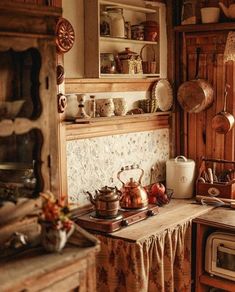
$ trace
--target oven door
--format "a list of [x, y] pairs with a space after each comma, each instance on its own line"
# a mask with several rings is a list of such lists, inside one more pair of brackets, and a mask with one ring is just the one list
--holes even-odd
[[235, 234], [223, 233], [215, 232], [208, 237], [206, 249], [206, 269], [209, 273], [220, 277], [235, 281]]

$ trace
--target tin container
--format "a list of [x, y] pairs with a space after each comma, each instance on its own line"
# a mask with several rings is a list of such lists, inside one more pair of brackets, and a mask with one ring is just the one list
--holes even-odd
[[173, 198], [192, 198], [193, 196], [195, 180], [195, 161], [187, 158], [183, 156], [178, 156], [175, 158], [171, 159], [166, 162], [166, 187], [173, 190], [174, 191]]
[[144, 40], [144, 26], [142, 25], [132, 25], [131, 28], [131, 38], [134, 40]]

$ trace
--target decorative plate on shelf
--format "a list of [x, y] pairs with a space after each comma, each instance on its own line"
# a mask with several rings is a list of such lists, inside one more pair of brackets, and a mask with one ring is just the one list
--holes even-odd
[[61, 17], [57, 22], [56, 27], [56, 45], [57, 53], [60, 54], [68, 52], [72, 47], [74, 43], [75, 39], [75, 33], [73, 28], [70, 22], [66, 19]]
[[158, 102], [158, 108], [162, 111], [169, 111], [173, 104], [173, 93], [172, 88], [168, 80], [164, 79], [163, 79], [161, 80], [160, 80], [153, 85], [152, 93], [151, 97], [153, 98], [151, 99], [156, 99]]

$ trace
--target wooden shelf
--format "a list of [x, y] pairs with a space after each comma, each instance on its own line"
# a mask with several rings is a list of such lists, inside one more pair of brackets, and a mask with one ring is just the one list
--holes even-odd
[[206, 32], [210, 31], [229, 30], [234, 30], [235, 28], [235, 22], [225, 22], [221, 23], [217, 23], [205, 24], [201, 24], [183, 25], [177, 26], [173, 29], [177, 32], [201, 32], [205, 31]]
[[97, 137], [110, 135], [114, 135], [134, 132], [149, 131], [158, 129], [163, 128], [168, 128], [170, 125], [170, 116], [171, 112], [155, 112], [157, 113], [145, 114], [134, 115], [120, 116], [106, 117], [87, 119], [83, 119], [79, 120], [79, 123], [71, 122], [64, 122], [63, 125], [66, 131], [66, 141], [81, 139]]
[[157, 74], [100, 74], [100, 78], [132, 78], [130, 77], [135, 78], [146, 78], [150, 77], [151, 78], [156, 77], [154, 78], [160, 77], [160, 74], [156, 73]]
[[121, 3], [117, 3], [117, 2], [101, 0], [100, 3], [102, 5], [110, 5], [122, 8], [128, 10], [137, 11], [135, 12], [150, 13], [156, 13], [156, 10], [154, 9], [138, 6], [125, 4]]
[[140, 91], [147, 91], [152, 89], [153, 83], [159, 79], [157, 78], [137, 78], [131, 77], [133, 78], [128, 78], [129, 74], [126, 78], [119, 78], [114, 74], [108, 78], [102, 78], [80, 79], [65, 79], [65, 94], [82, 93], [94, 92], [92, 93], [100, 92], [119, 92]]
[[225, 279], [219, 278], [214, 276], [212, 277], [207, 274], [202, 274], [200, 277], [200, 282], [208, 286], [212, 286], [216, 288], [221, 289], [228, 291], [235, 291], [235, 282]]
[[132, 44], [144, 44], [142, 45], [147, 44], [156, 45], [159, 43], [157, 42], [152, 41], [138, 40], [124, 38], [120, 38], [108, 37], [101, 36], [100, 39], [100, 41], [105, 42], [120, 42]]

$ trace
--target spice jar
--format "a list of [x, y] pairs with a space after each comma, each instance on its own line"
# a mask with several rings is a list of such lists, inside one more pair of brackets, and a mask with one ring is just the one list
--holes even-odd
[[123, 9], [121, 8], [107, 7], [106, 10], [108, 11], [111, 21], [111, 28], [110, 33], [111, 37], [114, 37], [125, 38], [125, 20], [123, 16]]
[[103, 36], [110, 36], [110, 29], [111, 23], [111, 19], [107, 11], [102, 11], [100, 17], [100, 35]]

